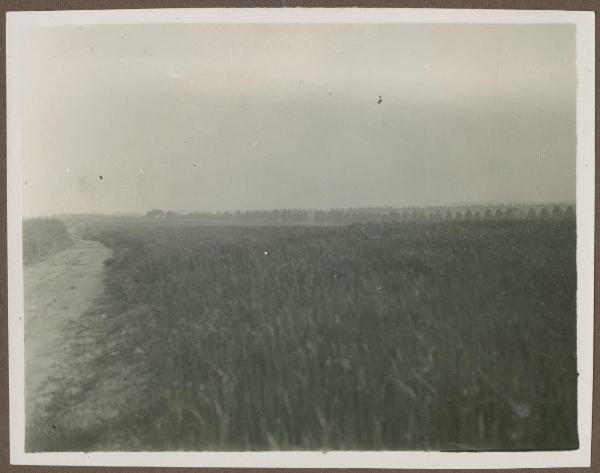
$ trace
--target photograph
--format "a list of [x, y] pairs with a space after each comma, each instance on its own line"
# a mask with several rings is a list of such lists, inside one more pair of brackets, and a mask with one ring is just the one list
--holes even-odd
[[589, 466], [591, 433], [594, 225], [594, 12], [286, 8], [282, 9], [194, 9], [19, 12], [7, 14], [8, 214], [11, 462], [19, 464], [174, 466], [466, 467]]

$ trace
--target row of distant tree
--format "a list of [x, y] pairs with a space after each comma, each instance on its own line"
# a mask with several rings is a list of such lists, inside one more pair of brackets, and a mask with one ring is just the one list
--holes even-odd
[[187, 219], [214, 222], [255, 223], [311, 223], [336, 224], [402, 222], [469, 221], [496, 221], [520, 219], [536, 220], [541, 219], [575, 219], [575, 212], [573, 206], [563, 205], [552, 206], [519, 206], [493, 207], [487, 206], [432, 208], [406, 208], [376, 207], [318, 210], [292, 209], [286, 209], [225, 212], [196, 212], [184, 214], [180, 214], [170, 211], [166, 212], [159, 209], [153, 209], [145, 215], [150, 218]]

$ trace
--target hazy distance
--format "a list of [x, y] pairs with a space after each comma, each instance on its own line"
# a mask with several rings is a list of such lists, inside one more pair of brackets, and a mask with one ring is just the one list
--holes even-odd
[[145, 212], [153, 207], [180, 212], [250, 209], [436, 205], [475, 202], [573, 202], [575, 198], [575, 104], [576, 86], [574, 25], [381, 24], [375, 25], [109, 25], [30, 28], [22, 38], [20, 58], [24, 216], [66, 213], [112, 213]]

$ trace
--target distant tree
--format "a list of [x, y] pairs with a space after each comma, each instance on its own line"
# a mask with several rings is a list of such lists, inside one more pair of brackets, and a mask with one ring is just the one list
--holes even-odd
[[558, 219], [562, 218], [563, 214], [563, 212], [560, 206], [559, 205], [555, 205], [553, 208], [552, 213], [552, 217], [556, 219]]
[[486, 211], [484, 215], [484, 220], [489, 221], [493, 220], [493, 215], [491, 209], [486, 209]]
[[463, 219], [463, 214], [459, 211], [457, 211], [454, 216], [454, 219], [457, 221], [462, 221]]
[[430, 221], [435, 222], [441, 221], [442, 220], [442, 216], [440, 211], [433, 211], [429, 216]]
[[530, 208], [527, 214], [527, 219], [529, 220], [533, 220], [537, 219], [537, 214], [535, 210], [536, 209]]
[[511, 207], [510, 207], [506, 209], [504, 214], [504, 218], [508, 220], [511, 220], [515, 218], [515, 209]]
[[569, 219], [575, 219], [576, 215], [575, 211], [573, 206], [568, 206], [566, 209], [564, 214], [564, 218]]
[[167, 219], [168, 218], [172, 218], [177, 217], [178, 214], [176, 212], [172, 211], [168, 211], [166, 214]]
[[390, 209], [385, 215], [384, 217], [384, 221], [389, 223], [390, 222], [398, 222], [400, 219], [400, 212], [396, 209]]
[[474, 217], [472, 211], [469, 209], [467, 209], [464, 216], [465, 220], [470, 221], [474, 221]]
[[453, 220], [453, 216], [450, 210], [446, 211], [444, 219], [448, 221], [449, 221]]
[[544, 207], [540, 210], [539, 214], [539, 218], [542, 219], [548, 219], [550, 216], [550, 214], [547, 208], [545, 207]]
[[158, 218], [165, 217], [165, 213], [162, 210], [158, 209], [153, 209], [149, 211], [148, 211], [146, 215], [147, 217], [154, 218]]
[[475, 221], [480, 221], [482, 220], [482, 216], [480, 212], [478, 210], [474, 212], [473, 219]]
[[[320, 222], [325, 222], [327, 219], [326, 213], [324, 211], [320, 210], [315, 213], [315, 221]], [[291, 211], [290, 214], [290, 220], [292, 219], [291, 216]]]
[[497, 208], [494, 214], [494, 219], [498, 221], [504, 219], [505, 215], [501, 208]]

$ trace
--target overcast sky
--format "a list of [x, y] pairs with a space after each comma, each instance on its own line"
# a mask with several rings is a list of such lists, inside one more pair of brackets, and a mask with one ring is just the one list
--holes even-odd
[[20, 52], [24, 195], [24, 212], [27, 216], [77, 212], [144, 212], [154, 207], [174, 211], [331, 207], [435, 205], [472, 202], [552, 202], [575, 201], [575, 29], [568, 25], [295, 25], [115, 25], [72, 27], [39, 27], [26, 32]]

